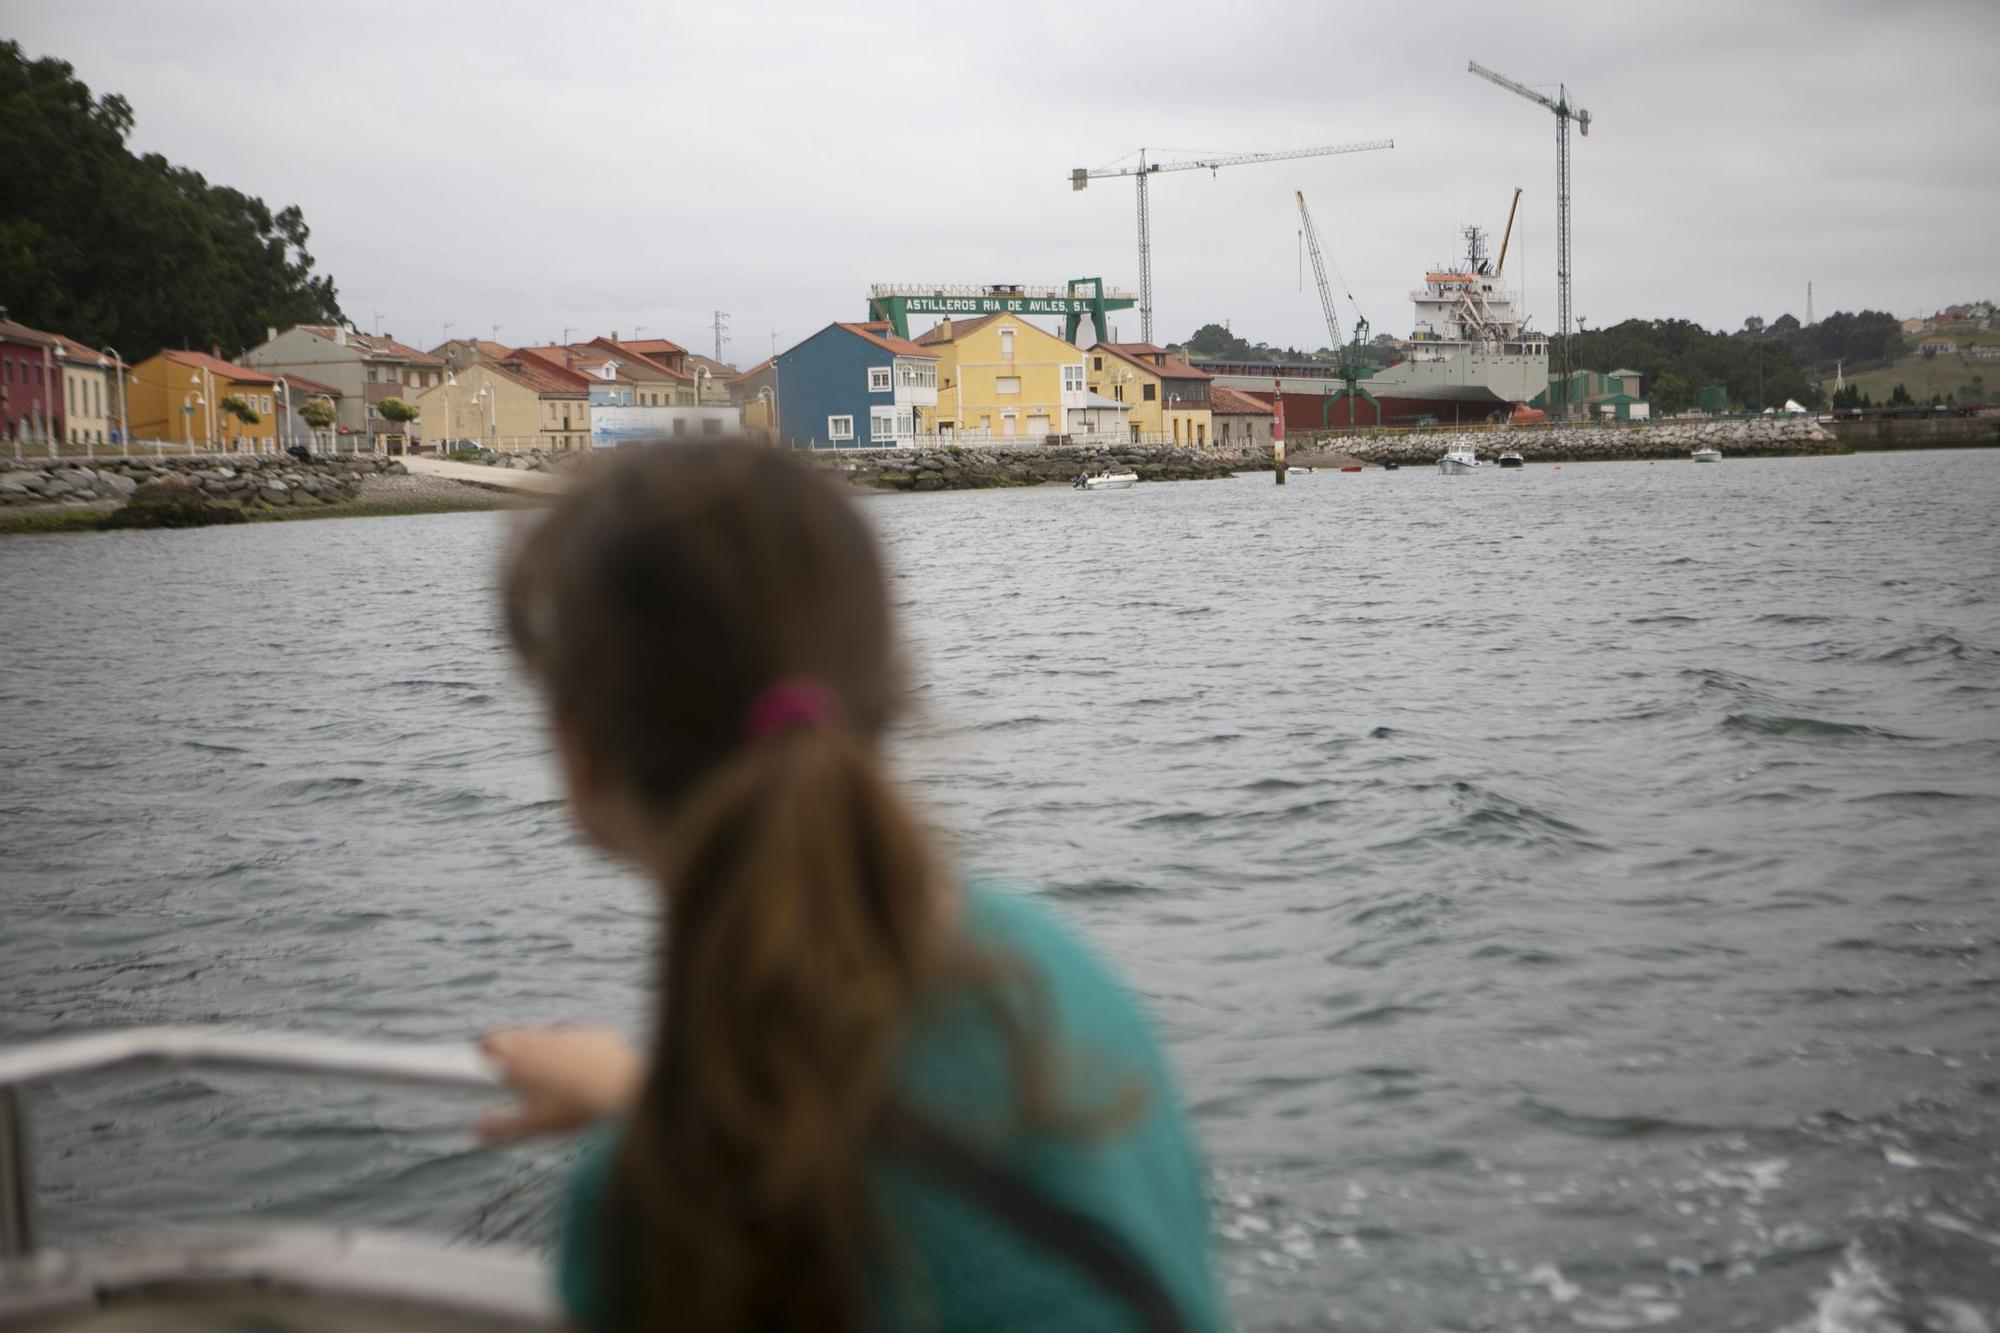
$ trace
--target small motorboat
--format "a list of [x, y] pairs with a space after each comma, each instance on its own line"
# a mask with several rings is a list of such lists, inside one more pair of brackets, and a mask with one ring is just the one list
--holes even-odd
[[1723, 456], [1720, 450], [1711, 446], [1707, 446], [1691, 451], [1692, 461], [1699, 463], [1716, 463], [1722, 461]]
[[1525, 460], [1522, 454], [1514, 450], [1510, 450], [1498, 456], [1497, 465], [1503, 469], [1516, 469], [1524, 467]]
[[1470, 445], [1454, 443], [1438, 461], [1438, 469], [1441, 474], [1454, 475], [1468, 473], [1479, 468], [1481, 463]]
[[1358, 464], [1343, 465], [1338, 470], [1343, 473], [1359, 473], [1364, 470], [1362, 465]]
[[1316, 469], [1311, 466], [1293, 466], [1287, 465], [1286, 469], [1287, 475], [1310, 475], [1314, 473]]
[[1137, 474], [1132, 472], [1113, 473], [1106, 470], [1094, 475], [1081, 475], [1072, 483], [1075, 489], [1095, 491], [1100, 490], [1119, 490], [1131, 488], [1139, 479]]
[[1400, 465], [1398, 461], [1391, 459], [1384, 459], [1381, 465], [1384, 470], [1399, 470]]

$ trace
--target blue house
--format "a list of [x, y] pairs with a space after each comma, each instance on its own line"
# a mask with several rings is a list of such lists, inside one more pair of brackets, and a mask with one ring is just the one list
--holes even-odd
[[778, 438], [795, 447], [876, 448], [912, 445], [923, 434], [936, 407], [939, 357], [926, 349], [895, 334], [887, 322], [834, 323], [775, 358]]

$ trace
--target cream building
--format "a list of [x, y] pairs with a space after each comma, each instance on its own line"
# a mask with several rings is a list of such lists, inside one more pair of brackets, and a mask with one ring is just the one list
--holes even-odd
[[118, 395], [125, 368], [123, 363], [63, 335], [55, 333], [62, 372], [67, 442], [72, 445], [115, 446], [122, 439]]
[[447, 452], [454, 446], [476, 445], [502, 452], [558, 452], [588, 449], [590, 433], [588, 380], [536, 357], [511, 353], [506, 359], [478, 361], [447, 375], [438, 386], [422, 391], [416, 399], [425, 438]]

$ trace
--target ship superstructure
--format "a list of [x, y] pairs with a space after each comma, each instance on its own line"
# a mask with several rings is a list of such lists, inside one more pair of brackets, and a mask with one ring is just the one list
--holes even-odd
[[[1369, 396], [1354, 403], [1354, 425], [1467, 424], [1501, 416], [1547, 390], [1549, 346], [1545, 338], [1527, 330], [1519, 296], [1504, 283], [1505, 242], [1497, 265], [1487, 256], [1485, 231], [1468, 225], [1464, 261], [1428, 270], [1423, 286], [1411, 291], [1415, 326], [1403, 357], [1360, 381]], [[1350, 413], [1336, 367], [1322, 363], [1272, 365], [1198, 360], [1192, 364], [1216, 377], [1214, 382], [1268, 399], [1274, 391], [1282, 396], [1287, 427], [1315, 429], [1347, 427]]]

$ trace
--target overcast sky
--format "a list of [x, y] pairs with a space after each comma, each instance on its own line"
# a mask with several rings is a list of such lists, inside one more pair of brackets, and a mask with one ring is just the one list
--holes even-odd
[[[1747, 315], [1804, 314], [1809, 280], [1817, 313], [1868, 307], [1909, 315], [2000, 290], [2000, 2], [1973, 0], [1350, 4], [1004, 1], [976, 5], [819, 2], [337, 3], [308, 0], [7, 0], [5, 31], [31, 52], [67, 59], [96, 93], [123, 92], [138, 116], [132, 143], [279, 205], [299, 203], [350, 319], [423, 347], [472, 333], [519, 345], [618, 329], [711, 351], [711, 312], [731, 312], [726, 359], [745, 366], [834, 320], [862, 319], [870, 283], [1053, 283], [1085, 274], [1137, 289], [1134, 189], [1128, 180], [1070, 190], [1069, 169], [1104, 166], [1144, 145], [1157, 159], [1394, 138], [1394, 150], [1154, 177], [1156, 337], [1175, 341], [1213, 319], [1254, 340], [1319, 347], [1327, 338], [1309, 272], [1301, 279], [1294, 189], [1304, 190], [1331, 259], [1377, 332], [1410, 332], [1410, 292], [1426, 267], [1455, 257], [1463, 224], [1501, 231], [1514, 187], [1525, 190], [1509, 268], [1541, 328], [1555, 324], [1554, 116], [1466, 72], [1471, 59], [1552, 94], [1560, 81], [1595, 120], [1588, 139], [1573, 139], [1576, 310], [1593, 328], [1631, 317], [1683, 317], [1735, 329]], [[1137, 311], [1116, 317], [1120, 336], [1137, 339]]]

